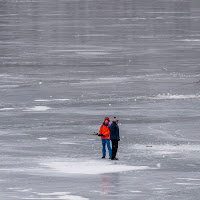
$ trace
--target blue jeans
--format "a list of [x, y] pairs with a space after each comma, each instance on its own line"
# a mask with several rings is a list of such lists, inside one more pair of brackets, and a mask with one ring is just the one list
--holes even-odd
[[110, 146], [110, 139], [101, 139], [102, 141], [102, 156], [105, 157], [106, 155], [106, 145], [107, 143], [107, 147], [109, 152], [109, 157], [113, 156], [112, 155], [112, 150]]

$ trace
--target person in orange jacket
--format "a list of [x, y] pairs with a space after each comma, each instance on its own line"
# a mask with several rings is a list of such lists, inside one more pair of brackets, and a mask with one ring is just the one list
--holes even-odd
[[100, 128], [99, 133], [98, 135], [101, 136], [102, 144], [102, 158], [105, 158], [106, 156], [106, 144], [109, 152], [109, 159], [111, 158], [112, 154], [112, 150], [110, 146], [110, 133], [109, 129], [110, 123], [109, 125], [110, 119], [107, 117], [106, 117], [103, 123]]

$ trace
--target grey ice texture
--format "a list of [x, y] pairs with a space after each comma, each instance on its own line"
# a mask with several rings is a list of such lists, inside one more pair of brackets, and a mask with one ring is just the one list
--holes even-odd
[[[200, 0], [0, 0], [0, 7], [0, 191], [0, 200], [24, 199], [105, 200], [199, 200], [200, 196], [200, 55]], [[119, 145], [119, 161], [110, 161], [107, 156], [106, 160], [101, 160], [101, 142], [99, 137], [93, 135], [99, 128], [106, 116], [119, 118], [119, 123], [121, 138]]]

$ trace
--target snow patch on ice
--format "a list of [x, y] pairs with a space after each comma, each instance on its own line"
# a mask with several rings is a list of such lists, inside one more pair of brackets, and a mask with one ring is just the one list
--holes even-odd
[[39, 99], [37, 100], [33, 100], [36, 102], [48, 102], [53, 100], [45, 99]]
[[61, 173], [72, 174], [83, 174], [92, 175], [109, 173], [122, 172], [136, 170], [144, 170], [151, 169], [147, 166], [131, 166], [116, 164], [113, 162], [109, 160], [110, 161], [104, 161], [88, 160], [90, 161], [74, 162], [76, 161], [66, 162], [54, 162], [40, 163], [42, 166], [50, 168], [50, 169]]
[[158, 151], [156, 152], [155, 153], [155, 154], [160, 155], [167, 155], [179, 153], [175, 151], [176, 152], [168, 151]]
[[195, 181], [200, 181], [200, 179], [192, 178], [175, 178], [178, 180], [182, 180]]
[[15, 88], [19, 87], [19, 85], [0, 85], [0, 88]]
[[126, 81], [130, 78], [128, 77], [100, 77], [102, 78], [90, 79], [80, 79], [79, 82], [74, 83], [70, 83], [74, 85], [78, 85], [82, 84], [80, 85], [91, 84], [107, 84], [118, 83]]
[[78, 143], [68, 142], [62, 142], [59, 144], [64, 145], [74, 145]]
[[24, 111], [37, 111], [35, 112], [40, 111], [38, 112], [42, 111], [46, 111], [52, 108], [45, 106], [33, 106], [35, 107], [25, 109]]
[[[0, 74], [0, 77], [4, 77], [2, 78], [6, 77], [10, 77], [10, 75], [8, 74]], [[0, 16], [2, 16], [1, 14]]]
[[0, 111], [5, 111], [14, 110], [14, 108], [0, 108]]
[[22, 188], [16, 187], [11, 187], [6, 189], [10, 190], [20, 190]]
[[86, 52], [76, 52], [76, 54], [81, 55], [106, 55], [111, 53], [108, 52], [96, 52], [98, 51], [94, 52], [84, 51]]
[[170, 188], [153, 188], [156, 190], [168, 190]]
[[186, 185], [195, 186], [199, 186], [200, 184], [190, 183], [175, 183], [173, 184], [180, 185]]
[[70, 99], [54, 99], [54, 101], [68, 101], [72, 99]]
[[200, 39], [184, 39], [182, 40], [176, 40], [179, 41], [192, 42], [199, 42], [200, 40]]
[[40, 137], [42, 138], [38, 138], [38, 140], [48, 140], [48, 138], [44, 137]]
[[59, 101], [68, 101], [72, 99], [38, 99], [33, 101], [38, 102], [46, 102]]
[[51, 193], [35, 193], [42, 196], [51, 196], [49, 195], [53, 196], [62, 195], [67, 195], [71, 193], [68, 192], [55, 192]]
[[10, 169], [12, 168], [0, 168], [0, 171], [6, 171], [4, 172], [8, 171], [9, 173], [12, 172], [23, 172], [23, 174], [26, 170], [27, 169], [20, 168], [16, 168]]
[[161, 11], [163, 12], [157, 11], [151, 11], [153, 12], [148, 12], [146, 13], [156, 14], [154, 13], [159, 14], [188, 14], [188, 12], [165, 12]]
[[158, 167], [156, 168], [160, 168], [161, 166], [161, 164], [159, 162], [156, 166]]
[[114, 83], [121, 82], [122, 82], [129, 79], [129, 77], [102, 77], [104, 78], [99, 78], [95, 79], [97, 80], [97, 82], [109, 83], [113, 83], [116, 82]]
[[84, 34], [86, 35], [81, 35], [79, 36], [92, 37], [102, 37], [109, 36], [110, 37], [112, 35], [104, 34]]
[[73, 195], [69, 192], [59, 192], [45, 193], [35, 192], [31, 191], [34, 189], [30, 188], [26, 189], [18, 188], [8, 188], [6, 189], [13, 190], [14, 190], [18, 192], [25, 193], [31, 192], [31, 196], [29, 197], [25, 197], [21, 199], [55, 199], [72, 200], [88, 200], [88, 198], [86, 198], [79, 196]]
[[40, 102], [48, 102], [53, 100], [47, 99], [38, 99], [40, 100], [35, 100], [33, 101]]
[[180, 95], [176, 94], [178, 95], [168, 94], [158, 94], [160, 95], [155, 95], [147, 97], [147, 98], [154, 99], [168, 100], [173, 99], [179, 100], [180, 99], [199, 99], [200, 97], [200, 95], [199, 94], [193, 95], [184, 95], [178, 94]]
[[24, 192], [28, 192], [32, 191], [32, 188], [27, 188], [29, 189], [17, 189], [16, 191], [24, 193], [22, 192], [26, 193]]
[[142, 193], [142, 191], [129, 191], [132, 193]]
[[58, 199], [63, 200], [88, 200], [90, 199], [79, 196], [73, 195], [69, 192], [61, 192], [45, 193], [38, 193], [34, 192], [32, 196], [35, 195], [35, 197], [31, 197], [23, 198], [21, 199], [39, 199], [43, 200], [44, 199], [49, 199], [47, 200], [51, 199], [56, 200], [56, 199], [60, 200]]

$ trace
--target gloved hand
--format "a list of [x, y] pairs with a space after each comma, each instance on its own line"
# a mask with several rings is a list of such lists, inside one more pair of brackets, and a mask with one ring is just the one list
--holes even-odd
[[98, 136], [103, 136], [103, 134], [99, 134]]
[[119, 142], [120, 140], [120, 136], [118, 140]]

